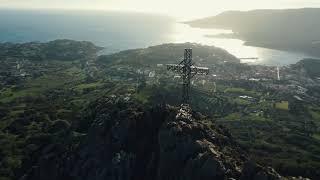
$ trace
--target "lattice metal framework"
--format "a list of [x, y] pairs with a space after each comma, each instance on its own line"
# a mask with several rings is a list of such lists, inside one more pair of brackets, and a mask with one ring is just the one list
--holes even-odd
[[178, 64], [167, 64], [167, 70], [179, 73], [182, 75], [183, 83], [182, 102], [182, 104], [190, 104], [190, 82], [192, 77], [198, 74], [203, 75], [208, 75], [209, 73], [209, 69], [205, 67], [198, 67], [193, 65], [192, 62], [192, 49], [185, 49], [184, 55], [184, 59]]

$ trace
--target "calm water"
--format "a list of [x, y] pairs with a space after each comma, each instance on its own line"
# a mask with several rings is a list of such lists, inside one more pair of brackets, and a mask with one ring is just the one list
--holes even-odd
[[284, 65], [294, 63], [302, 59], [310, 56], [300, 53], [280, 51], [254, 47], [244, 46], [243, 41], [235, 39], [229, 39], [209, 38], [205, 36], [214, 34], [230, 32], [225, 30], [212, 30], [196, 28], [192, 28], [187, 25], [178, 23], [175, 19], [168, 17], [154, 15], [133, 13], [108, 12], [72, 11], [49, 11], [44, 12], [28, 11], [0, 10], [0, 42], [18, 42], [41, 41], [43, 42], [58, 39], [65, 39], [84, 40], [91, 41], [98, 45], [106, 48], [105, 53], [111, 53], [126, 49], [141, 48], [166, 43], [173, 43], [194, 42], [207, 45], [212, 45], [223, 48], [240, 58], [245, 57], [258, 57], [259, 61], [249, 61], [249, 63], [273, 65]]

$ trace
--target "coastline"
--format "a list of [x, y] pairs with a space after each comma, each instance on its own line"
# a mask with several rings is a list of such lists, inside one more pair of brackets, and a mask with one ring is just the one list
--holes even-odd
[[234, 33], [211, 34], [204, 35], [208, 38], [230, 39], [237, 39], [241, 40], [245, 42], [244, 45], [247, 46], [277, 50], [281, 51], [294, 52], [301, 53], [314, 58], [320, 59], [320, 43], [316, 43], [310, 42], [308, 43], [304, 42], [302, 43], [298, 42], [284, 43], [281, 41], [268, 41], [270, 42], [264, 41], [264, 42], [257, 40], [253, 37], [247, 37], [234, 29], [226, 27], [219, 25], [211, 24], [207, 24], [197, 23], [197, 21], [191, 21], [187, 22], [182, 22], [185, 24], [193, 28], [208, 29], [212, 29], [225, 30], [227, 29], [233, 31]]

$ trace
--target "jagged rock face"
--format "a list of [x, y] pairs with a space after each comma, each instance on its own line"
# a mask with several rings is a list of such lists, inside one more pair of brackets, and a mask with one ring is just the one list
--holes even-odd
[[221, 134], [221, 131], [216, 131], [207, 124], [199, 122], [191, 116], [187, 116], [183, 115], [169, 122], [164, 123], [159, 132], [159, 140], [160, 152], [159, 157], [160, 161], [159, 166], [159, 179], [184, 179], [188, 180], [195, 179], [224, 179], [227, 177], [240, 177], [241, 171], [240, 167], [242, 164], [241, 159], [241, 155], [237, 157], [233, 155], [239, 155], [239, 152], [234, 153], [231, 147], [238, 148], [228, 134]]
[[248, 160], [246, 154], [240, 149], [226, 130], [202, 119], [200, 115], [186, 112], [181, 113], [177, 107], [160, 106], [146, 110], [138, 104], [130, 102], [125, 102], [116, 98], [106, 98], [98, 101], [93, 116], [94, 120], [87, 135], [76, 149], [58, 148], [47, 148], [41, 155], [35, 166], [20, 179], [29, 180], [55, 179], [82, 180], [149, 180], [182, 180], [215, 179], [219, 180], [230, 179], [256, 180], [261, 179], [271, 180], [282, 179], [279, 175], [271, 169], [267, 169], [252, 163], [244, 163]]

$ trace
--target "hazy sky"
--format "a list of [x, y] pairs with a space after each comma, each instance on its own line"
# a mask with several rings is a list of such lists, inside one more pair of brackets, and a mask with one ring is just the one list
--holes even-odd
[[77, 9], [101, 9], [112, 10], [131, 11], [148, 12], [165, 14], [181, 18], [193, 18], [213, 15], [226, 10], [245, 10], [267, 8], [269, 9], [289, 8], [316, 7], [320, 7], [320, 0], [0, 0], [0, 7], [9, 8], [54, 8]]

